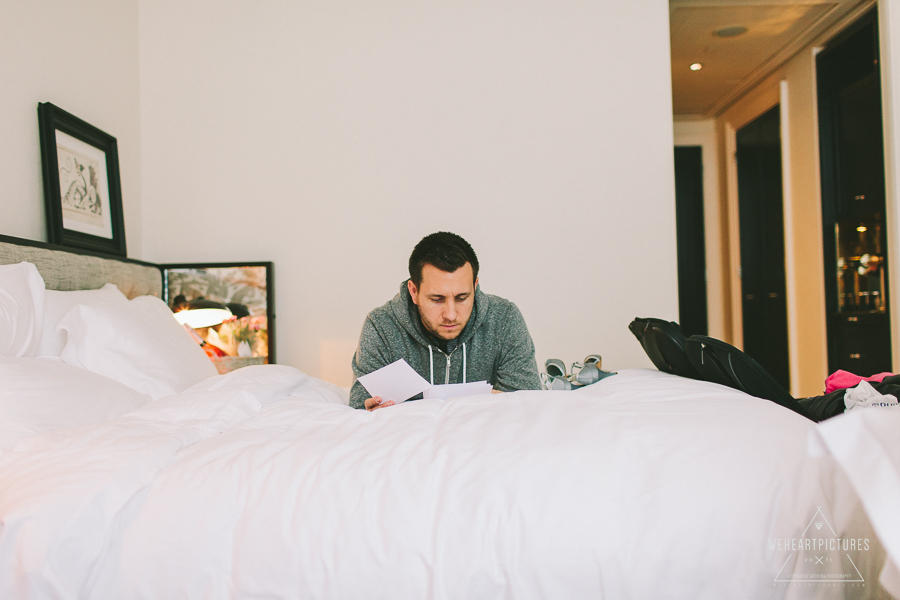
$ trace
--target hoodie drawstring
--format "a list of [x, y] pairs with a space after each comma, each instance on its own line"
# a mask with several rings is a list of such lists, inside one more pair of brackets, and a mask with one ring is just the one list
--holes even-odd
[[466, 345], [464, 341], [463, 346], [463, 384], [467, 383], [466, 382], [466, 372], [467, 360]]
[[433, 349], [431, 345], [429, 345], [430, 363], [430, 368], [431, 376], [430, 374], [431, 383], [432, 387], [434, 384], [434, 366], [433, 353]]

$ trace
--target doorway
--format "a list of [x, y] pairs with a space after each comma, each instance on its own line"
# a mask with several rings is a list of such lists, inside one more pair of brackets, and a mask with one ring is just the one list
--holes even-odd
[[736, 147], [740, 243], [740, 275], [742, 295], [743, 329], [743, 349], [787, 389], [790, 389], [786, 294], [781, 142], [779, 105], [738, 130], [736, 136]]
[[676, 146], [675, 151], [675, 185], [679, 323], [686, 335], [707, 335], [708, 330], [705, 246], [702, 146]]
[[885, 205], [885, 174], [877, 14], [873, 9], [832, 41], [817, 57], [817, 76], [822, 194], [823, 242], [828, 339], [828, 359], [829, 373], [840, 369], [866, 376], [891, 370], [892, 364], [888, 284], [888, 246]]

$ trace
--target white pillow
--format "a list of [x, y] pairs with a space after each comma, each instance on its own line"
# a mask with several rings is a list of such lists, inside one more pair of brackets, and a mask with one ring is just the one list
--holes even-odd
[[40, 339], [44, 305], [44, 281], [34, 265], [25, 261], [17, 264], [0, 266], [0, 356], [34, 356]]
[[108, 378], [68, 364], [56, 358], [0, 357], [0, 449], [11, 449], [18, 439], [64, 427], [83, 425], [108, 420], [145, 405], [151, 401], [150, 397]]
[[162, 300], [151, 296], [142, 296], [125, 303], [111, 302], [75, 306], [61, 321], [59, 327], [67, 332], [67, 342], [61, 356], [64, 361], [108, 377], [151, 396], [156, 399], [180, 392], [192, 385], [217, 374], [216, 368], [202, 349], [184, 328], [176, 322], [171, 311]]
[[98, 290], [66, 291], [46, 290], [42, 331], [40, 342], [37, 349], [37, 356], [60, 357], [66, 342], [66, 334], [64, 330], [58, 329], [59, 324], [68, 312], [77, 305], [92, 304], [99, 302], [128, 302], [127, 297], [119, 290], [115, 284], [109, 283]]

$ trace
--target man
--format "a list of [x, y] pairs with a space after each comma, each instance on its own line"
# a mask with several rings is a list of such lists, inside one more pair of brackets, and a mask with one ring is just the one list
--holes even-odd
[[[400, 293], [387, 303], [369, 313], [361, 331], [359, 346], [353, 358], [352, 367], [356, 377], [372, 372], [402, 358], [432, 384], [462, 383], [487, 380], [497, 392], [540, 388], [534, 345], [520, 311], [511, 301], [482, 293], [478, 286], [478, 260], [471, 246], [460, 236], [444, 231], [425, 236], [416, 246], [409, 259], [409, 279], [401, 284]], [[350, 406], [372, 410], [394, 404], [372, 396], [355, 380], [350, 395]]]

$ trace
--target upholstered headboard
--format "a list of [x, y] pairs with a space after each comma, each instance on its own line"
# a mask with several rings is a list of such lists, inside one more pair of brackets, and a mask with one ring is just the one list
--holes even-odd
[[97, 289], [108, 283], [113, 283], [129, 298], [144, 295], [162, 296], [162, 276], [160, 268], [156, 265], [139, 261], [98, 256], [47, 244], [0, 235], [0, 264], [13, 264], [24, 261], [34, 263], [43, 277], [47, 289], [63, 291]]

